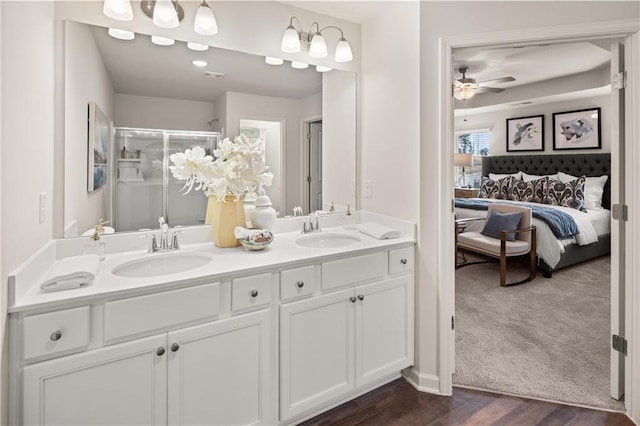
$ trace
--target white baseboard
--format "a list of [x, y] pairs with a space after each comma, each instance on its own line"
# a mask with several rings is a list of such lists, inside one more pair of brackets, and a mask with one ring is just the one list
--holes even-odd
[[440, 391], [440, 381], [439, 377], [434, 375], [421, 373], [414, 368], [408, 368], [402, 371], [403, 377], [415, 388], [419, 391], [434, 394], [443, 395]]

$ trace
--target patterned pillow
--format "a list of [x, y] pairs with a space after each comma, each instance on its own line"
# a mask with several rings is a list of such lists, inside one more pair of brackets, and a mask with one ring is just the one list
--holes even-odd
[[547, 190], [548, 178], [544, 176], [543, 178], [527, 182], [515, 180], [511, 186], [510, 199], [514, 201], [518, 201], [540, 203], [545, 203], [547, 196]]
[[509, 199], [509, 195], [512, 184], [514, 180], [515, 180], [513, 176], [509, 176], [501, 179], [494, 180], [484, 177], [482, 179], [480, 190], [477, 197], [480, 198], [507, 199]]
[[564, 183], [558, 180], [550, 179], [548, 185], [547, 200], [547, 204], [568, 207], [576, 209], [586, 213], [584, 190], [586, 180], [585, 176], [581, 176], [580, 178]]

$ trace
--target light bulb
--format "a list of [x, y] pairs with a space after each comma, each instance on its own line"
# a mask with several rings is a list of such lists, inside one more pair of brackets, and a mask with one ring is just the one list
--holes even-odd
[[298, 33], [292, 25], [290, 25], [286, 29], [282, 39], [281, 50], [286, 53], [298, 53], [301, 49], [299, 35]]
[[134, 33], [130, 31], [111, 28], [109, 28], [108, 33], [111, 36], [118, 39], [125, 40], [132, 40], [136, 37]]
[[204, 67], [208, 65], [208, 63], [206, 61], [202, 60], [194, 60], [193, 59], [192, 64], [198, 67]]
[[283, 64], [284, 60], [280, 58], [272, 57], [267, 56], [266, 58], [265, 56], [265, 62], [270, 65], [279, 65]]
[[192, 42], [188, 42], [187, 45], [188, 48], [195, 51], [205, 51], [209, 49], [209, 46], [198, 43]]
[[204, 0], [199, 7], [196, 14], [194, 25], [194, 31], [199, 34], [206, 35], [213, 35], [218, 33], [218, 29], [217, 22], [212, 10]]
[[336, 48], [335, 55], [335, 62], [350, 62], [353, 58], [352, 52], [349, 44], [343, 36], [339, 41]]
[[295, 61], [294, 60], [291, 64], [292, 68], [299, 69], [304, 69], [308, 68], [309, 64]]
[[162, 46], [170, 46], [174, 44], [175, 44], [175, 40], [170, 38], [167, 38], [159, 36], [151, 36], [151, 40], [154, 44]]
[[309, 56], [312, 58], [323, 58], [328, 55], [326, 42], [323, 36], [318, 32], [313, 37], [310, 45], [309, 52]]
[[332, 70], [332, 68], [331, 67], [316, 65], [316, 71], [319, 72], [327, 72]]
[[153, 23], [158, 26], [164, 28], [175, 28], [179, 26], [179, 21], [177, 12], [175, 6], [171, 0], [156, 0], [153, 12]]
[[108, 17], [116, 20], [125, 21], [129, 21], [133, 19], [133, 14], [131, 5], [130, 0], [105, 0], [103, 7], [103, 13]]

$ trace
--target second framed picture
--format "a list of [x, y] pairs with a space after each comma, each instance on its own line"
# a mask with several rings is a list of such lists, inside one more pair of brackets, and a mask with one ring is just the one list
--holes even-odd
[[536, 116], [510, 118], [506, 120], [507, 148], [507, 152], [526, 151], [544, 151], [544, 115], [538, 115]]
[[553, 146], [554, 150], [593, 149], [601, 149], [601, 132], [600, 128], [601, 118], [601, 109], [597, 107], [593, 108], [573, 111], [553, 113]]

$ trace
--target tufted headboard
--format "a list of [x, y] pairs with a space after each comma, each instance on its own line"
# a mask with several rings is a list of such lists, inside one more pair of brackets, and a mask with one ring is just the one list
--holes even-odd
[[602, 204], [604, 208], [610, 209], [610, 188], [611, 154], [601, 154], [544, 155], [511, 155], [482, 157], [482, 175], [487, 177], [489, 173], [515, 173], [522, 171], [529, 174], [540, 175], [553, 174], [560, 171], [576, 176], [584, 175], [593, 177], [605, 175], [609, 176], [605, 185]]

